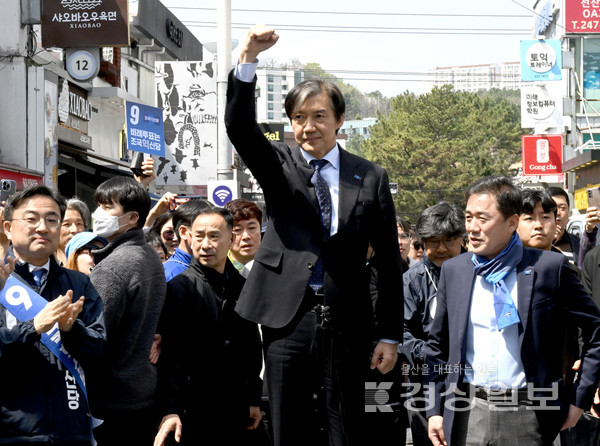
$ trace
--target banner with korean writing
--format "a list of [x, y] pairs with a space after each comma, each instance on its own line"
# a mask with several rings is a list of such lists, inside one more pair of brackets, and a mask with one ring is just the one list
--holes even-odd
[[157, 175], [156, 186], [178, 186], [180, 191], [185, 191], [185, 186], [195, 186], [206, 185], [208, 180], [216, 180], [217, 160], [217, 107], [216, 78], [212, 62], [155, 62], [155, 74], [157, 94], [157, 105], [163, 109], [166, 150], [165, 156], [159, 158], [156, 170]]
[[528, 81], [551, 80], [562, 80], [562, 75], [561, 71], [562, 63], [562, 53], [560, 40], [528, 40], [526, 41], [521, 41], [521, 81]]
[[529, 86], [521, 88], [521, 126], [524, 128], [530, 128], [543, 129], [559, 127], [563, 126], [563, 105], [561, 83], [556, 83], [551, 82], [541, 85]]
[[42, 2], [42, 34], [42, 46], [46, 48], [51, 47], [123, 46], [129, 46], [129, 31], [128, 0], [53, 0]]
[[600, 0], [565, 0], [565, 33], [575, 33], [579, 34], [586, 33], [600, 33]]
[[126, 101], [126, 115], [127, 147], [129, 150], [141, 152], [151, 155], [161, 156], [165, 156], [164, 129], [163, 124], [162, 109], [133, 102]]

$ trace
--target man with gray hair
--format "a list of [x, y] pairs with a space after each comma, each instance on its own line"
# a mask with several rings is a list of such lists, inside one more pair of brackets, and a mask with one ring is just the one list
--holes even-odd
[[428, 435], [422, 386], [422, 376], [424, 360], [424, 349], [435, 314], [438, 284], [442, 264], [447, 260], [462, 253], [462, 241], [465, 234], [464, 214], [456, 205], [443, 201], [424, 210], [418, 218], [416, 229], [418, 237], [423, 241], [425, 254], [422, 261], [406, 272], [403, 277], [404, 289], [404, 339], [398, 351], [406, 357], [410, 371], [409, 378], [411, 383], [415, 385], [416, 394], [411, 396], [408, 414], [414, 446], [431, 445]]

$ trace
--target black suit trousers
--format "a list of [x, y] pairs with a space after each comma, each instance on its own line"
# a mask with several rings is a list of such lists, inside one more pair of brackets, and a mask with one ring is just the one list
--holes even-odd
[[[309, 303], [303, 306], [291, 323], [279, 330], [262, 326], [265, 353], [266, 375], [272, 419], [274, 446], [321, 445], [340, 446], [361, 445], [365, 426], [364, 385], [369, 362], [370, 340], [364, 340], [357, 344], [339, 341], [333, 333], [321, 338], [316, 317]], [[321, 405], [315, 402], [315, 395], [321, 396]]]

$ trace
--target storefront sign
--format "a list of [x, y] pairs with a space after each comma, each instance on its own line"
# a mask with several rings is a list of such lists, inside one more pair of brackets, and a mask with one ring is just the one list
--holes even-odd
[[575, 33], [579, 34], [584, 33], [600, 33], [600, 1], [596, 0], [565, 0], [565, 33]]
[[562, 54], [560, 40], [529, 40], [525, 41], [521, 41], [521, 81], [527, 81], [552, 80], [561, 80]]
[[563, 125], [562, 113], [563, 107], [561, 88], [560, 83], [549, 83], [542, 85], [538, 85], [521, 88], [521, 126], [524, 128], [540, 128], [544, 129], [548, 128], [559, 127]]
[[60, 124], [71, 129], [84, 134], [88, 134], [88, 123], [91, 119], [92, 111], [92, 106], [87, 97], [87, 91], [69, 83], [65, 78], [60, 85], [60, 92], [58, 100], [58, 116]]
[[62, 47], [119, 46], [129, 46], [128, 0], [53, 0], [41, 2], [43, 6], [42, 15], [42, 46], [46, 48], [51, 47]]
[[43, 185], [43, 177], [41, 176], [19, 172], [3, 168], [0, 168], [0, 179], [5, 180], [12, 180], [16, 181], [17, 185], [17, 190], [21, 190], [30, 186]]
[[562, 173], [563, 151], [563, 139], [562, 135], [522, 135], [522, 153], [523, 171], [524, 175], [554, 175]]

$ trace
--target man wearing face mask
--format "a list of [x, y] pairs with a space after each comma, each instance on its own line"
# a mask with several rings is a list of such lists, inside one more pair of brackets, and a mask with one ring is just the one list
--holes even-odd
[[90, 377], [95, 391], [91, 398], [95, 415], [105, 421], [93, 431], [99, 445], [151, 444], [159, 421], [156, 409], [157, 367], [150, 363], [149, 356], [166, 292], [166, 284], [163, 266], [151, 247], [146, 244], [142, 228], [150, 208], [150, 198], [145, 188], [131, 178], [115, 177], [104, 182], [96, 189], [94, 200], [98, 206], [92, 216], [94, 233], [107, 239], [109, 243], [106, 247], [92, 251], [96, 265], [90, 273], [90, 279], [104, 302], [106, 327], [108, 342], [107, 354], [101, 366]]

